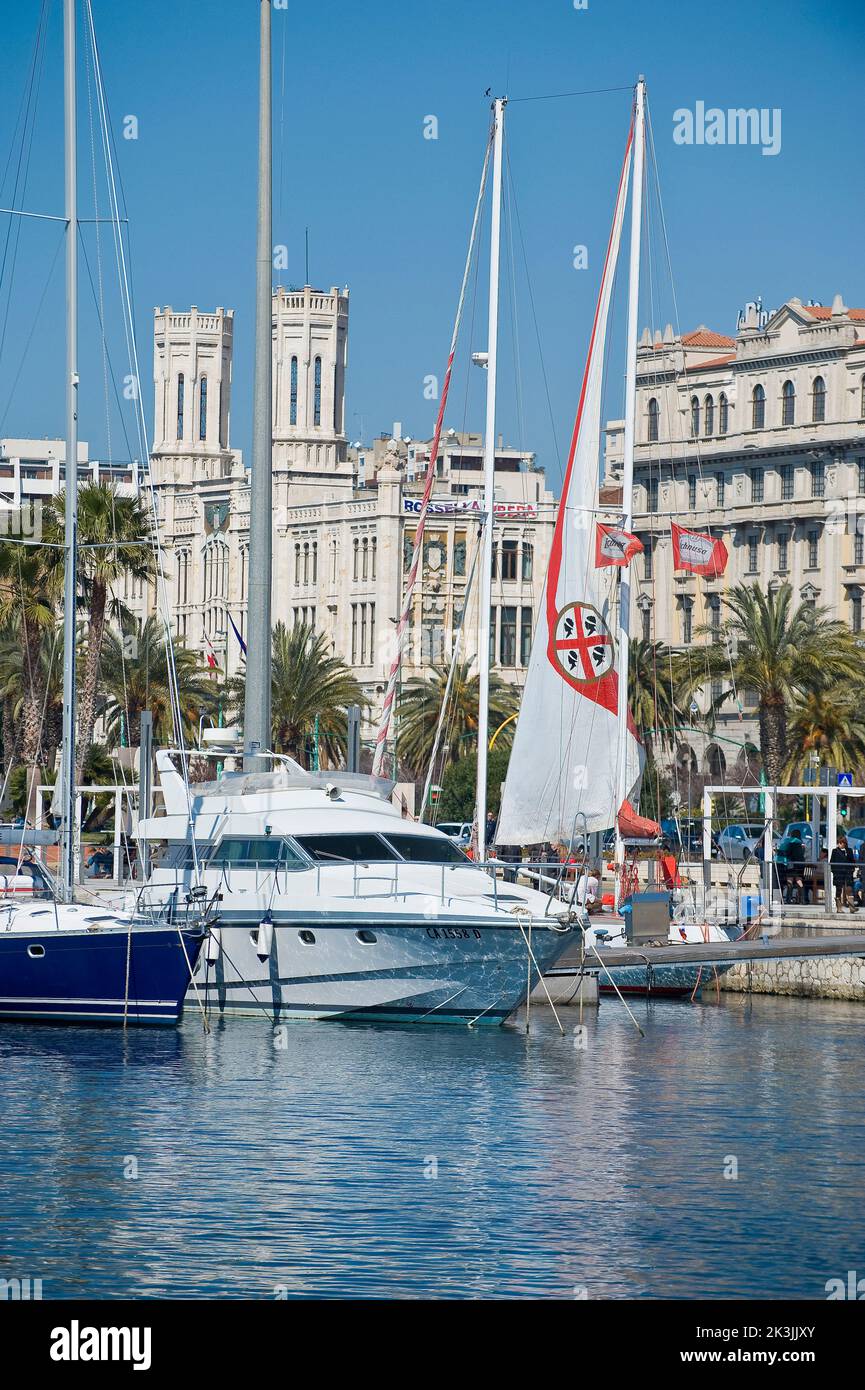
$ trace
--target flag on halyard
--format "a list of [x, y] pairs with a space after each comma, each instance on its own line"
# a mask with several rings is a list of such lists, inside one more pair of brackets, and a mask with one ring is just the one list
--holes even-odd
[[596, 523], [595, 567], [615, 566], [623, 567], [629, 563], [633, 556], [643, 551], [643, 545], [637, 536], [619, 527], [603, 523]]
[[234, 633], [236, 637], [243, 655], [246, 656], [247, 652], [247, 646], [230, 613], [228, 613], [228, 618]]
[[672, 521], [673, 566], [674, 570], [684, 570], [706, 577], [720, 577], [725, 571], [728, 558], [728, 551], [723, 541], [710, 535], [689, 531]]
[[208, 636], [205, 632], [203, 636], [205, 651], [205, 655], [209, 668], [214, 670], [218, 669], [218, 664], [215, 652]]

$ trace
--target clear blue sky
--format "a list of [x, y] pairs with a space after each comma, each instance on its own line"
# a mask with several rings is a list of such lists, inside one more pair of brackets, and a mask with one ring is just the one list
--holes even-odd
[[[347, 426], [351, 439], [388, 429], [396, 418], [416, 437], [431, 433], [436, 406], [423, 398], [423, 378], [443, 368], [488, 120], [487, 87], [510, 94], [507, 140], [558, 437], [568, 435], [629, 113], [629, 92], [522, 103], [522, 96], [631, 85], [640, 71], [647, 79], [682, 328], [702, 323], [732, 333], [737, 307], [760, 294], [768, 308], [791, 296], [865, 305], [862, 76], [865, 59], [865, 8], [860, 0], [735, 0], [713, 7], [669, 1], [593, 0], [581, 12], [568, 0], [452, 0], [291, 3], [274, 14], [275, 240], [290, 247], [285, 283], [304, 282], [304, 226], [309, 225], [311, 282], [351, 286], [351, 323]], [[93, 1], [132, 229], [134, 285], [149, 415], [152, 306], [231, 306], [237, 311], [232, 443], [248, 450], [255, 206], [257, 11], [255, 0], [151, 0], [140, 6]], [[62, 435], [62, 254], [48, 280], [58, 227], [29, 222], [20, 231], [0, 367], [0, 435]], [[501, 428], [512, 442], [535, 449], [556, 480], [557, 468], [520, 251], [515, 269], [518, 333], [514, 339], [509, 289], [503, 291]], [[60, 4], [55, 0], [24, 206], [59, 213], [62, 203]], [[782, 148], [775, 158], [750, 147], [676, 146], [672, 112], [700, 101], [709, 106], [782, 108]], [[6, 165], [40, 7], [39, 0], [21, 0], [4, 11], [4, 99], [0, 113], [0, 169]], [[82, 436], [102, 452], [106, 439], [101, 366], [84, 273]], [[482, 428], [481, 375], [460, 365], [446, 423]], [[87, 215], [90, 184], [86, 82], [81, 74], [81, 216]], [[655, 236], [657, 320], [673, 317]], [[469, 349], [485, 346], [485, 287], [482, 274]], [[120, 139], [121, 119], [131, 113], [140, 121], [138, 141]], [[14, 237], [0, 291], [0, 324], [5, 320]], [[49, 287], [22, 370], [22, 354], [46, 281]], [[589, 270], [572, 269], [572, 248], [588, 246]], [[523, 392], [522, 422], [514, 393], [516, 344]], [[438, 117], [439, 139], [423, 139], [423, 119]], [[125, 454], [113, 420], [112, 451]]]

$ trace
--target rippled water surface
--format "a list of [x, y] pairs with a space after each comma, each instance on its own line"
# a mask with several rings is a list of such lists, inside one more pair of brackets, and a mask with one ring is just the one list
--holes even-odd
[[530, 1037], [517, 1025], [482, 1031], [298, 1023], [287, 1030], [285, 1049], [276, 1048], [267, 1024], [235, 1019], [206, 1036], [192, 1013], [177, 1033], [0, 1025], [0, 1276], [42, 1278], [44, 1297], [519, 1296], [572, 1298], [583, 1288], [589, 1297], [824, 1297], [826, 1280], [865, 1267], [863, 1045], [865, 1008], [853, 1004], [726, 996], [720, 1004], [638, 1006], [642, 1040], [616, 1002], [586, 1013], [588, 1048], [559, 1036], [547, 1010], [534, 1010]]

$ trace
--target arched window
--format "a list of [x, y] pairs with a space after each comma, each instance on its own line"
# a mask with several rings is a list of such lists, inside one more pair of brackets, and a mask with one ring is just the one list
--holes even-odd
[[762, 385], [758, 384], [753, 388], [752, 397], [752, 429], [763, 429], [765, 426], [765, 391]]
[[201, 376], [200, 389], [199, 412], [199, 440], [206, 440], [207, 428], [207, 375]]
[[826, 392], [825, 380], [820, 376], [815, 378], [812, 389], [812, 422], [825, 422]]
[[185, 384], [184, 376], [181, 372], [178, 377], [177, 386], [177, 440], [183, 439], [184, 413], [184, 406]]
[[721, 393], [718, 404], [719, 422], [719, 433], [723, 435], [728, 432], [729, 422], [729, 406], [728, 399], [725, 393]]
[[648, 403], [648, 442], [657, 442], [659, 438], [659, 408], [657, 399], [651, 398]]
[[290, 425], [297, 425], [298, 376], [298, 360], [297, 356], [292, 356], [290, 368]]
[[706, 772], [711, 779], [716, 782], [723, 780], [726, 772], [726, 760], [723, 750], [716, 744], [710, 744], [705, 751], [705, 758]]
[[698, 398], [694, 395], [691, 399], [691, 436], [694, 438], [698, 437], [700, 432], [700, 404]]
[[712, 395], [706, 395], [704, 403], [704, 437], [711, 437], [714, 432], [714, 401]]
[[321, 422], [321, 357], [317, 356], [314, 361], [314, 399], [313, 420], [314, 426], [320, 426]]
[[795, 388], [793, 382], [789, 380], [784, 383], [782, 390], [782, 426], [792, 426], [795, 421]]

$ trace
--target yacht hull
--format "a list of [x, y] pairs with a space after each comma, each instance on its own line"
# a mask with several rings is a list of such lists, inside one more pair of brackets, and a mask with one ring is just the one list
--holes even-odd
[[[296, 1020], [331, 1020], [438, 1024], [500, 1024], [525, 1001], [529, 981], [527, 945], [517, 923], [401, 921], [398, 925], [371, 918], [362, 922], [355, 916], [345, 924], [308, 919], [274, 923], [270, 953], [262, 961], [257, 954], [258, 922], [219, 925], [219, 950], [201, 956], [194, 980], [212, 1012], [235, 1016], [265, 1016], [275, 1023]], [[541, 971], [550, 967], [570, 943], [571, 933], [534, 927], [531, 934], [531, 950]], [[532, 966], [532, 986], [537, 982], [537, 970]]]
[[29, 1021], [172, 1026], [178, 1022], [186, 990], [202, 944], [203, 935], [184, 930], [182, 942], [177, 928], [136, 928], [130, 933], [124, 929], [80, 930], [17, 930], [0, 932], [0, 1019]]

